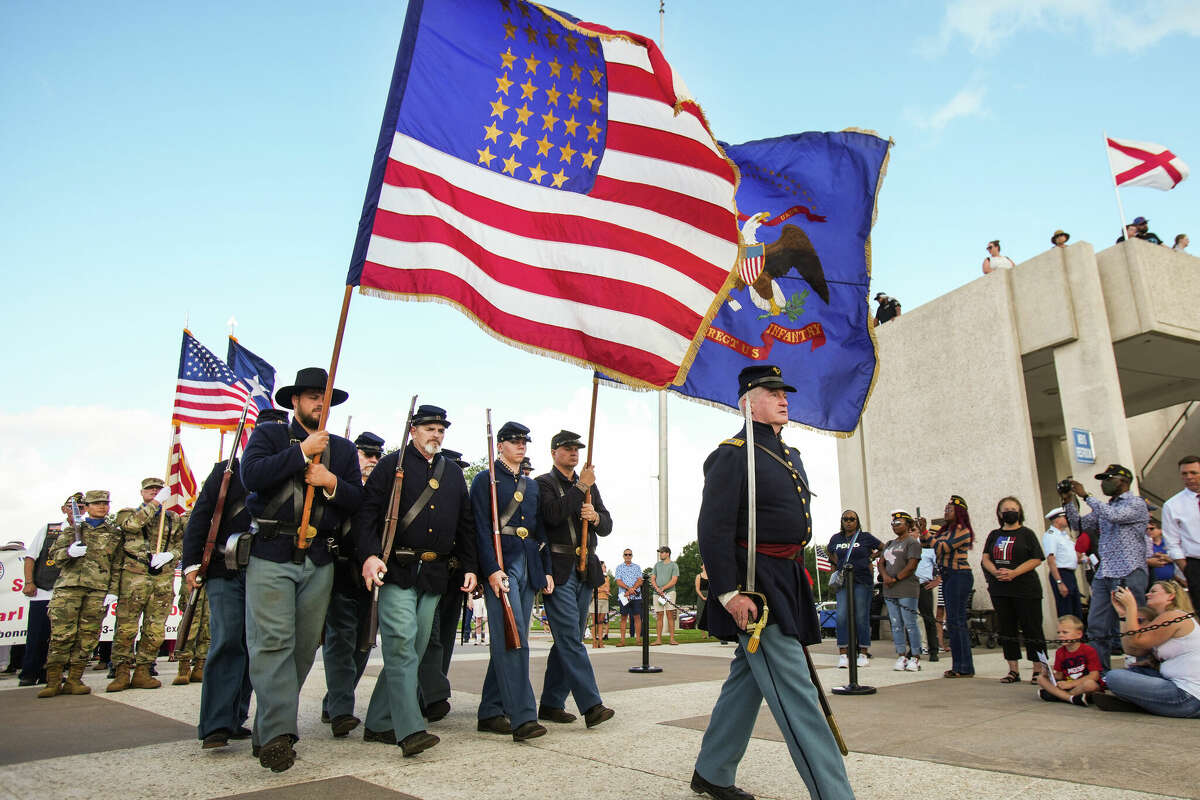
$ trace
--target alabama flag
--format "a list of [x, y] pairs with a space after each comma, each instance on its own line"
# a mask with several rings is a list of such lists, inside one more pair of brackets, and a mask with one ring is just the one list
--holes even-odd
[[1169, 191], [1189, 176], [1189, 169], [1186, 163], [1165, 146], [1159, 144], [1106, 137], [1109, 162], [1117, 186], [1143, 186]]

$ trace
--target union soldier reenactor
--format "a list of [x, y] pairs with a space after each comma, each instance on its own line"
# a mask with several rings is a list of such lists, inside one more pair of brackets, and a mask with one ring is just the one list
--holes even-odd
[[[853, 797], [839, 749], [824, 716], [804, 646], [821, 641], [811, 588], [804, 572], [803, 551], [811, 537], [810, 490], [799, 452], [784, 443], [779, 433], [788, 420], [787, 393], [796, 390], [785, 383], [777, 366], [757, 365], [740, 371], [738, 393], [752, 413], [755, 474], [756, 537], [749, 534], [747, 428], [719, 445], [704, 462], [705, 479], [698, 521], [699, 548], [710, 580], [706, 611], [710, 634], [724, 641], [738, 642], [734, 660], [710, 718], [691, 781], [692, 790], [722, 800], [742, 800], [753, 797], [732, 784], [764, 697], [784, 737], [795, 765], [812, 797], [833, 800]], [[767, 621], [759, 642], [752, 642], [746, 626], [763, 613], [747, 590], [766, 597]], [[749, 538], [756, 538], [756, 569], [749, 579], [746, 573]]]
[[[497, 434], [498, 456], [493, 465], [496, 479], [496, 500], [504, 569], [499, 568], [493, 541], [490, 475], [481, 471], [473, 480], [470, 492], [477, 536], [481, 574], [487, 575], [488, 587], [484, 593], [491, 636], [489, 661], [479, 706], [477, 727], [478, 731], [512, 735], [514, 741], [523, 741], [544, 735], [547, 730], [537, 722], [537, 707], [529, 676], [528, 634], [534, 594], [539, 590], [548, 596], [554, 589], [549, 551], [538, 523], [538, 483], [519, 473], [529, 438], [529, 428], [519, 423], [505, 422]], [[521, 645], [520, 649], [506, 650], [504, 629], [505, 617], [500, 595], [507, 592]]]
[[[457, 559], [452, 557], [449, 562], [451, 568], [446, 590], [441, 599], [434, 617], [429, 640], [422, 657], [418, 673], [422, 714], [428, 722], [435, 722], [444, 718], [450, 711], [451, 686], [448, 677], [459, 621], [465, 604], [471, 602], [470, 596], [460, 590], [465, 574]], [[444, 447], [440, 452], [443, 457], [465, 470], [471, 465], [462, 459], [462, 453]]]
[[[116, 524], [122, 534], [122, 548], [112, 569], [120, 576], [112, 654], [115, 676], [105, 689], [108, 693], [132, 688], [157, 690], [162, 684], [149, 673], [165, 636], [165, 625], [174, 597], [174, 565], [182, 550], [183, 526], [177, 513], [163, 510], [156, 496], [166, 485], [161, 478], [149, 477], [141, 482], [142, 506], [123, 509], [117, 513]], [[134, 638], [138, 638], [136, 656], [133, 650]], [[135, 670], [130, 678], [131, 665]]]
[[[277, 389], [275, 403], [294, 412], [290, 426], [270, 424], [255, 427], [241, 463], [241, 479], [249, 494], [245, 503], [252, 517], [254, 534], [245, 574], [247, 639], [251, 678], [257, 700], [253, 739], [261, 765], [279, 773], [294, 765], [299, 693], [314, 660], [331, 593], [334, 571], [328, 540], [335, 537], [343, 519], [357, 511], [363, 492], [355, 446], [348, 440], [319, 429], [328, 375], [322, 368], [312, 367], [298, 371], [294, 384]], [[307, 487], [314, 487], [308, 528], [300, 530]], [[333, 388], [331, 406], [347, 400], [347, 392]]]
[[[327, 691], [322, 701], [322, 723], [330, 724], [333, 736], [338, 739], [346, 736], [361, 722], [354, 714], [356, 688], [365, 670], [370, 653], [358, 647], [360, 635], [370, 624], [371, 595], [364, 588], [358, 572], [358, 561], [354, 555], [354, 542], [350, 532], [351, 518], [347, 517], [343, 522], [336, 545], [333, 590], [326, 614], [322, 655]], [[384, 439], [370, 432], [364, 432], [354, 439], [363, 485], [383, 454]]]
[[[228, 567], [222, 552], [215, 549], [204, 580], [204, 595], [208, 604], [210, 641], [202, 683], [198, 735], [204, 749], [226, 746], [230, 740], [250, 739], [251, 731], [246, 726], [252, 692], [246, 638], [246, 592], [245, 569]], [[182, 564], [187, 591], [194, 589], [227, 462], [217, 462], [204, 482], [192, 510], [184, 535]], [[246, 506], [246, 491], [240, 476], [240, 459], [234, 458], [215, 544], [224, 548], [230, 536], [248, 531], [252, 520]], [[256, 428], [288, 422], [286, 412], [275, 409], [263, 409], [257, 417]]]
[[[107, 520], [110, 492], [92, 489], [84, 494], [86, 517], [60, 531], [49, 556], [60, 570], [48, 608], [51, 631], [46, 663], [46, 687], [39, 692], [38, 698], [54, 697], [60, 693], [87, 694], [92, 690], [82, 682], [82, 675], [92, 651], [97, 645], [106, 606], [114, 600], [121, 572], [114, 568], [122, 538], [119, 529]], [[63, 683], [63, 670], [69, 665], [68, 678]]]
[[[366, 588], [378, 587], [378, 618], [384, 664], [369, 703], [363, 740], [401, 745], [404, 756], [413, 756], [437, 744], [440, 738], [426, 731], [418, 697], [418, 672], [440, 601], [447, 592], [454, 557], [464, 574], [456, 590], [469, 594], [476, 585], [476, 546], [470, 501], [461, 467], [438, 452], [449, 423], [443, 408], [422, 404], [412, 417], [408, 444], [382, 459], [365, 486], [363, 505], [355, 520], [356, 547], [363, 558], [361, 573]], [[404, 470], [392, 553], [384, 554], [381, 540], [399, 462]]]
[[[611, 718], [615, 712], [602, 704], [591, 663], [583, 639], [594, 588], [606, 580], [596, 553], [597, 536], [608, 536], [612, 530], [612, 519], [597, 490], [594, 468], [586, 465], [578, 476], [574, 471], [579, 462], [579, 450], [585, 447], [578, 434], [563, 429], [551, 439], [552, 470], [537, 477], [539, 501], [539, 518], [549, 544], [555, 589], [545, 600], [546, 612], [554, 640], [547, 661], [538, 719], [561, 723], [573, 722], [577, 717], [564, 709], [567, 696], [571, 693], [589, 728]], [[584, 521], [587, 525], [587, 573], [578, 572]]]

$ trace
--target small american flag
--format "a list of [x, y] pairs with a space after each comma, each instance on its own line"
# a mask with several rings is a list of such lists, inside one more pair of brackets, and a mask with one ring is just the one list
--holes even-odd
[[[232, 372], [228, 366], [194, 338], [189, 331], [184, 330], [172, 419], [172, 424], [231, 430], [236, 429], [250, 393], [248, 387]], [[247, 425], [251, 425], [258, 415], [258, 406], [252, 403], [247, 418]]]
[[180, 426], [175, 425], [169, 467], [167, 487], [169, 494], [165, 504], [166, 509], [177, 514], [184, 514], [194, 503], [197, 496], [197, 483], [185, 456], [180, 439]]
[[830, 560], [829, 562], [828, 554], [825, 548], [821, 546], [815, 546], [815, 557], [817, 570], [823, 572], [832, 572], [832, 567]]

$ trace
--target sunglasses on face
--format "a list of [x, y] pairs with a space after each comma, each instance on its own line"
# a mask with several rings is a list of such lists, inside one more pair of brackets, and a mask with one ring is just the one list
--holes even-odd
[[845, 516], [841, 518], [841, 521], [846, 522], [856, 522], [858, 521], [856, 517], [851, 517]]
[[632, 557], [632, 554], [630, 553], [624, 553], [623, 556], [628, 558]]

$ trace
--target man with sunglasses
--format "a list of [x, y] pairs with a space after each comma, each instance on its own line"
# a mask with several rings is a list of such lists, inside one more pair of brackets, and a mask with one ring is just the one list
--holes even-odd
[[641, 636], [642, 610], [641, 589], [643, 578], [641, 567], [632, 561], [633, 556], [632, 551], [627, 549], [623, 553], [623, 563], [618, 565], [614, 572], [621, 604], [620, 613], [620, 637], [617, 647], [626, 646], [626, 619], [631, 617], [630, 631], [634, 636], [635, 643]]

